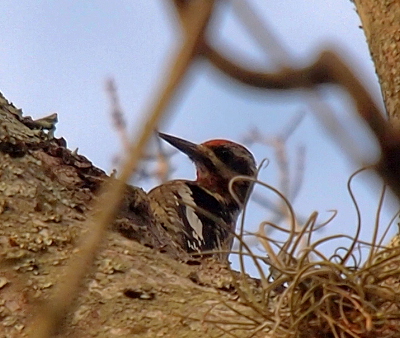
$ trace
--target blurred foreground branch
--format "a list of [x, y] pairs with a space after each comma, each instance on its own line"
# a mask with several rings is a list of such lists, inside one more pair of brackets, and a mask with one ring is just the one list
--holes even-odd
[[92, 263], [107, 226], [111, 223], [117, 211], [118, 205], [122, 198], [126, 182], [135, 170], [141, 158], [148, 140], [160, 122], [163, 114], [192, 62], [202, 38], [213, 8], [214, 1], [205, 1], [197, 0], [190, 3], [185, 14], [191, 25], [187, 27], [185, 39], [173, 60], [169, 73], [166, 78], [163, 86], [154, 106], [147, 115], [147, 120], [137, 141], [132, 141], [118, 180], [113, 180], [112, 185], [108, 184], [104, 185], [99, 195], [99, 199], [94, 208], [100, 211], [87, 221], [86, 227], [89, 232], [81, 239], [77, 254], [67, 267], [65, 273], [69, 277], [66, 282], [58, 285], [54, 291], [54, 296], [38, 312], [37, 318], [33, 322], [29, 330], [30, 336], [40, 338], [49, 337], [53, 334], [61, 320], [69, 309], [77, 293], [82, 280]]
[[[342, 59], [342, 58], [333, 51], [323, 51], [314, 63], [304, 68], [295, 68], [287, 64], [279, 71], [272, 73], [255, 71], [247, 68], [234, 61], [238, 59], [231, 51], [228, 58], [209, 44], [205, 36], [201, 45], [203, 57], [210, 61], [216, 68], [231, 78], [252, 87], [277, 90], [310, 89], [316, 90], [321, 85], [331, 84], [340, 86], [351, 96], [355, 103], [358, 115], [366, 124], [379, 143], [381, 151], [381, 157], [375, 168], [377, 172], [391, 188], [400, 199], [400, 132], [393, 129], [376, 104], [369, 93], [358, 78]], [[190, 28], [190, 22], [186, 21], [185, 13], [187, 6], [181, 1], [173, 1], [180, 17], [184, 31]], [[335, 130], [337, 135], [344, 134], [344, 130]], [[283, 49], [279, 49], [280, 56], [285, 53]], [[286, 62], [291, 58], [283, 57]], [[272, 38], [268, 41], [277, 41]], [[256, 23], [261, 21], [255, 19]]]

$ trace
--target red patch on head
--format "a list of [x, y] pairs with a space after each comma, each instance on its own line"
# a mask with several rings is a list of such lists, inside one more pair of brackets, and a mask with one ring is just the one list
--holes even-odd
[[210, 147], [220, 146], [227, 145], [237, 145], [237, 143], [228, 140], [220, 139], [215, 139], [207, 141], [203, 143], [202, 144], [202, 145]]

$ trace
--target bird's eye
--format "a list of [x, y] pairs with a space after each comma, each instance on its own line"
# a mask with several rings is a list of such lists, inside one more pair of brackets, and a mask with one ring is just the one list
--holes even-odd
[[232, 151], [223, 147], [220, 147], [213, 149], [214, 153], [220, 161], [229, 166], [230, 166], [229, 164], [231, 163], [234, 155], [233, 155]]
[[219, 160], [224, 163], [227, 167], [241, 175], [245, 175], [250, 176], [254, 175], [252, 168], [248, 162], [244, 157], [235, 155], [231, 150], [224, 147], [213, 148], [214, 153]]

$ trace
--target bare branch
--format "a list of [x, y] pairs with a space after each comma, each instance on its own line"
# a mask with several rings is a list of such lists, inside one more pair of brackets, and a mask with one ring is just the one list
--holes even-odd
[[129, 148], [129, 138], [126, 127], [126, 123], [123, 111], [120, 104], [118, 94], [116, 87], [115, 82], [113, 78], [106, 79], [106, 91], [109, 97], [111, 105], [111, 115], [114, 126], [116, 130], [120, 137], [123, 148], [126, 152]]

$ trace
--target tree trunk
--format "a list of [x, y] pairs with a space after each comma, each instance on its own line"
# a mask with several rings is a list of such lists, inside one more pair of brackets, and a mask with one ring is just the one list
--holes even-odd
[[361, 19], [363, 28], [380, 83], [386, 109], [392, 125], [398, 130], [400, 130], [400, 114], [399, 110], [400, 104], [400, 11], [400, 2], [396, 0], [381, 1], [379, 0], [355, 0], [358, 13]]

